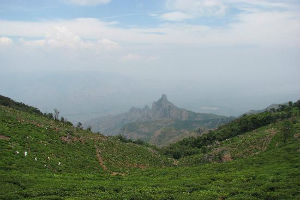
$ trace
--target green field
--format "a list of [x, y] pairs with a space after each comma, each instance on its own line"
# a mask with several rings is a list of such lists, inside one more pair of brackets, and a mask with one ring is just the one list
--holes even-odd
[[67, 123], [52, 119], [40, 113], [9, 105], [0, 105], [0, 199], [133, 199], [222, 199], [284, 199], [300, 199], [300, 172], [299, 139], [300, 135], [299, 102], [272, 112], [245, 116], [198, 138], [189, 138], [165, 148], [160, 149], [150, 145], [131, 142], [125, 142], [115, 137], [108, 137], [74, 127]]

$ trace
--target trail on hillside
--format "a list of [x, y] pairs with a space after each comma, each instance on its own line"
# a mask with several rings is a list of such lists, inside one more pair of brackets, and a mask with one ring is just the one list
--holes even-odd
[[105, 166], [101, 155], [100, 152], [99, 147], [98, 149], [97, 145], [95, 145], [97, 159], [98, 159], [99, 164], [104, 171], [107, 171], [107, 167]]
[[103, 158], [102, 158], [100, 149], [98, 148], [96, 144], [95, 143], [96, 154], [98, 161], [99, 164], [103, 170], [109, 172], [110, 174], [110, 175], [114, 176], [119, 175], [123, 176], [125, 175], [124, 173], [116, 172], [109, 170], [104, 163]]
[[10, 137], [2, 135], [0, 135], [0, 140], [6, 140], [6, 141], [10, 140]]
[[266, 150], [272, 139], [277, 133], [277, 131], [273, 128], [271, 129], [270, 129], [267, 131], [271, 134], [267, 135], [267, 136], [263, 142], [262, 149], [264, 151]]

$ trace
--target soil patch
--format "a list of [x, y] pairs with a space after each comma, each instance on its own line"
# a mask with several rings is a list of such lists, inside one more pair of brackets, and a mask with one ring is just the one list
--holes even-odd
[[2, 135], [0, 135], [0, 140], [6, 140], [6, 141], [10, 140], [10, 137]]

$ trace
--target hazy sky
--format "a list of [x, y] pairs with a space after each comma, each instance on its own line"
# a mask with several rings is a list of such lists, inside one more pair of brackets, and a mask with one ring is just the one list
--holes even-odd
[[57, 107], [67, 118], [74, 120], [84, 120], [100, 115], [122, 112], [133, 106], [143, 106], [159, 98], [162, 93], [167, 94], [170, 101], [181, 107], [200, 112], [210, 112], [228, 115], [238, 115], [250, 109], [260, 109], [272, 103], [279, 103], [300, 98], [300, 38], [300, 2], [295, 0], [133, 0], [0, 0], [0, 94], [4, 95], [37, 107], [48, 112]]

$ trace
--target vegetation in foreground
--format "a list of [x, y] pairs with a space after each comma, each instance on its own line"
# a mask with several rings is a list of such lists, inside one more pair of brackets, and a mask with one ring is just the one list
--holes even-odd
[[[206, 135], [196, 138], [190, 138], [161, 150], [162, 155], [153, 147], [142, 143], [127, 141], [122, 141], [122, 138], [108, 137], [93, 134], [57, 120], [51, 120], [43, 115], [5, 106], [0, 106], [0, 199], [300, 199], [300, 172], [299, 141], [300, 133], [299, 110], [299, 102], [271, 112], [245, 116]], [[249, 120], [254, 122], [262, 122], [253, 127]], [[184, 145], [183, 154], [176, 153]], [[178, 159], [165, 157], [168, 155], [174, 157], [179, 154]], [[270, 120], [261, 121], [263, 115]], [[280, 116], [271, 119], [267, 116]]]

